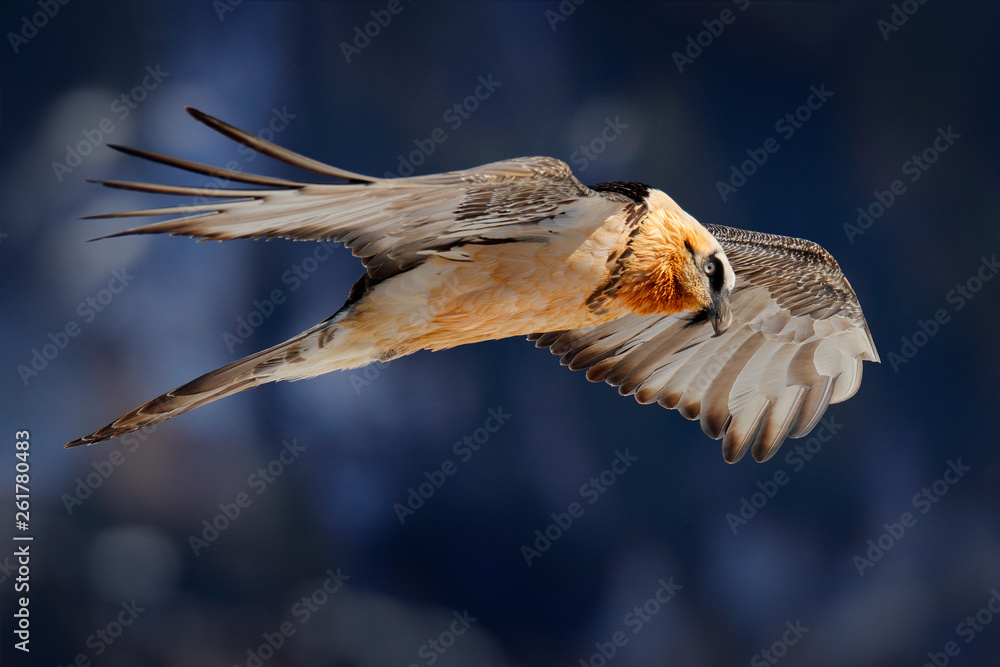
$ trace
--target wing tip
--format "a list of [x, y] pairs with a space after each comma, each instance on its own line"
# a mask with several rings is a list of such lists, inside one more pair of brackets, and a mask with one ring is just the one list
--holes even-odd
[[205, 122], [208, 120], [217, 120], [212, 117], [204, 112], [192, 106], [186, 105], [183, 108], [188, 114], [197, 120], [201, 122]]
[[724, 460], [731, 464], [738, 462], [751, 448], [758, 435], [766, 417], [774, 404], [771, 400], [765, 399], [750, 423], [745, 425], [741, 423], [735, 424], [736, 420], [731, 421], [723, 437], [722, 450]]
[[84, 445], [89, 446], [107, 439], [107, 437], [101, 437], [97, 435], [98, 431], [87, 436], [80, 437], [65, 444], [63, 448], [66, 449], [75, 448]]

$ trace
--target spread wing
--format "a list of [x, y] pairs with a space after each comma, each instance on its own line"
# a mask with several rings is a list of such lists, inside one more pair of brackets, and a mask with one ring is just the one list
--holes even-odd
[[235, 181], [265, 188], [202, 188], [101, 180], [107, 187], [191, 197], [190, 204], [93, 216], [97, 218], [161, 215], [188, 216], [146, 225], [110, 235], [165, 233], [215, 240], [282, 237], [303, 240], [334, 240], [345, 243], [363, 262], [371, 279], [387, 278], [421, 263], [429, 253], [444, 252], [464, 243], [493, 243], [546, 238], [548, 229], [590, 221], [601, 222], [617, 207], [626, 205], [628, 199], [612, 193], [598, 193], [582, 185], [563, 161], [546, 157], [512, 159], [467, 170], [397, 179], [372, 178], [326, 165], [263, 140], [194, 109], [187, 109], [195, 118], [224, 135], [270, 157], [314, 173], [346, 181], [341, 183], [308, 183], [242, 173], [136, 149], [112, 145], [117, 150], [227, 182]]
[[771, 457], [786, 437], [803, 437], [816, 425], [829, 405], [852, 397], [860, 385], [863, 360], [880, 361], [856, 296], [831, 255], [813, 242], [706, 224], [720, 242], [737, 276], [731, 303], [734, 324], [723, 334], [715, 337], [709, 323], [687, 315], [655, 316], [628, 316], [615, 321], [580, 329], [531, 335], [528, 339], [562, 357], [561, 363], [573, 370], [587, 369], [587, 379], [616, 385], [622, 395], [633, 395], [641, 403], [656, 403], [679, 412], [689, 419], [700, 419], [702, 428], [711, 438], [723, 438], [723, 456], [728, 463], [738, 461], [749, 448], [760, 463]]

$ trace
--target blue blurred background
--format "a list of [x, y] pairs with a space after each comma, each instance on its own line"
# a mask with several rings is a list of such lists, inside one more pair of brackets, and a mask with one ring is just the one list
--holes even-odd
[[[997, 5], [986, 2], [494, 2], [73, 2], [16, 0], [0, 7], [3, 33], [0, 271], [3, 275], [0, 587], [4, 665], [258, 665], [844, 665], [994, 664], [1000, 649], [1000, 459], [996, 452], [998, 280], [992, 280], [1000, 239]], [[304, 175], [219, 137], [182, 111], [188, 104], [313, 158], [366, 174], [433, 173], [521, 155], [549, 155], [568, 161], [584, 183], [636, 179], [664, 189], [700, 221], [810, 238], [832, 251], [856, 289], [884, 363], [868, 364], [857, 396], [829, 409], [825, 430], [786, 445], [769, 463], [727, 465], [697, 424], [591, 383], [522, 339], [488, 343], [241, 393], [134, 437], [65, 452], [61, 446], [197, 375], [285, 339], [334, 313], [362, 268], [347, 251], [288, 241], [207, 243], [161, 236], [86, 241], [129, 224], [79, 217], [166, 204], [167, 198], [100, 188], [86, 179], [126, 179], [201, 185], [211, 181], [117, 153], [102, 144], [125, 144], [239, 170], [293, 178]], [[31, 431], [31, 654], [15, 651], [14, 441], [21, 429]], [[761, 166], [744, 165], [771, 137], [779, 148]], [[604, 473], [619, 454], [635, 460], [622, 474]], [[574, 501], [583, 511], [565, 528]]]

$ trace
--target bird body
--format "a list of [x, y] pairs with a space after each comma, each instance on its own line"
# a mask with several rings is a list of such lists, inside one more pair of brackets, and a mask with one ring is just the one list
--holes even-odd
[[200, 112], [188, 110], [208, 126], [273, 158], [347, 182], [332, 184], [305, 183], [240, 173], [132, 149], [118, 149], [176, 167], [266, 187], [262, 189], [204, 189], [106, 181], [113, 188], [215, 198], [219, 201], [95, 217], [193, 214], [113, 234], [170, 233], [219, 240], [268, 237], [342, 241], [361, 258], [367, 270], [336, 314], [286, 342], [217, 369], [159, 397], [70, 445], [88, 444], [127, 433], [265, 382], [302, 379], [417, 352], [521, 335], [560, 355], [570, 368], [588, 368], [588, 379], [608, 381], [642, 402], [657, 402], [701, 421], [707, 434], [722, 438], [725, 459], [735, 461], [753, 444], [755, 459], [767, 459], [785, 437], [805, 435], [829, 404], [852, 395], [860, 382], [861, 359], [878, 360], [855, 295], [830, 255], [811, 242], [700, 224], [663, 192], [632, 181], [582, 186], [563, 162], [549, 158], [518, 158], [463, 171], [398, 179], [367, 177], [331, 167], [265, 142]]

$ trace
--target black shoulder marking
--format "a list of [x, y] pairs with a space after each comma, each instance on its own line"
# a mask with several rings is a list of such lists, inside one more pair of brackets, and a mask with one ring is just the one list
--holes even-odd
[[354, 283], [349, 292], [347, 300], [340, 309], [324, 321], [331, 321], [344, 311], [355, 305], [359, 301], [371, 290], [377, 285], [387, 279], [385, 278], [373, 278], [365, 273]]
[[589, 186], [590, 189], [599, 192], [610, 192], [622, 195], [637, 203], [642, 203], [648, 195], [652, 187], [643, 183], [628, 181], [617, 181], [598, 184]]
[[[366, 273], [357, 280], [351, 288], [347, 300], [343, 306], [332, 315], [322, 322], [325, 323], [331, 323], [341, 315], [350, 309], [356, 304], [377, 285], [387, 279], [384, 278], [373, 278]], [[324, 330], [318, 340], [319, 347], [323, 348], [331, 342], [336, 335], [337, 327], [330, 326]]]

